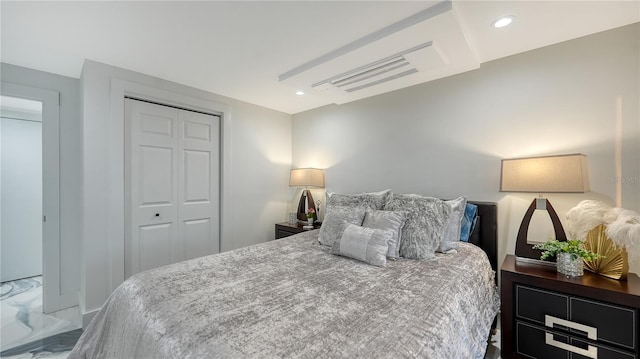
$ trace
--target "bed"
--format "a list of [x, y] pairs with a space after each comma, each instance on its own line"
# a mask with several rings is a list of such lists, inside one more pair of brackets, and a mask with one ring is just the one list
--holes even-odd
[[438, 254], [432, 260], [391, 259], [385, 267], [372, 266], [353, 259], [330, 254], [330, 247], [318, 244], [318, 230], [142, 272], [130, 278], [117, 288], [84, 332], [69, 358], [427, 358], [483, 358], [492, 326], [499, 307], [495, 276], [496, 260], [496, 204], [478, 202], [478, 224], [467, 243], [461, 243], [455, 254]]

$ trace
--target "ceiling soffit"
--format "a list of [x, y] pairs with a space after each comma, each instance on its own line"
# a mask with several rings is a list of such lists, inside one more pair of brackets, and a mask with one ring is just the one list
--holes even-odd
[[336, 104], [340, 104], [372, 96], [467, 71], [478, 68], [480, 63], [468, 43], [450, 1], [444, 1], [347, 44], [298, 66], [280, 75], [278, 80], [296, 90], [319, 95]]

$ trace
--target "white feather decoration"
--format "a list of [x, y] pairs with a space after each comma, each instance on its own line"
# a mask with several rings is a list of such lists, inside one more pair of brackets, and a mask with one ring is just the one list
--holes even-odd
[[633, 257], [640, 257], [640, 215], [633, 211], [620, 208], [616, 208], [617, 218], [607, 225], [606, 233], [615, 244], [627, 250], [628, 254]]
[[599, 201], [591, 200], [586, 200], [581, 202], [567, 213], [567, 233], [571, 239], [585, 240], [588, 232], [598, 225], [603, 224], [607, 226], [606, 235], [617, 245], [625, 249], [629, 255], [629, 260], [640, 258], [640, 215], [633, 211], [621, 208], [613, 208]]
[[613, 208], [600, 201], [592, 200], [584, 200], [566, 214], [567, 222], [566, 229], [570, 239], [577, 239], [582, 241], [586, 240], [587, 233], [595, 227], [601, 224], [607, 224], [615, 220], [616, 216], [616, 213]]

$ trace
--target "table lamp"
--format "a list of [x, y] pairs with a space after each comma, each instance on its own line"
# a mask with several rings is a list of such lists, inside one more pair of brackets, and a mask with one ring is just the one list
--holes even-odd
[[298, 220], [305, 221], [307, 220], [306, 213], [307, 209], [313, 208], [315, 212], [313, 217], [315, 222], [317, 219], [317, 212], [309, 187], [324, 188], [325, 184], [325, 178], [323, 169], [309, 168], [300, 168], [298, 169], [291, 169], [289, 185], [291, 187], [306, 187], [303, 191], [298, 205], [297, 214]]
[[553, 224], [556, 240], [564, 242], [567, 238], [556, 212], [549, 201], [541, 195], [545, 193], [582, 193], [590, 191], [586, 156], [582, 154], [562, 155], [509, 159], [503, 159], [501, 169], [501, 192], [517, 192], [540, 193], [539, 197], [534, 199], [527, 211], [522, 222], [517, 235], [515, 254], [520, 257], [539, 259], [542, 251], [534, 249], [527, 242], [528, 228], [534, 212], [537, 209], [547, 211]]

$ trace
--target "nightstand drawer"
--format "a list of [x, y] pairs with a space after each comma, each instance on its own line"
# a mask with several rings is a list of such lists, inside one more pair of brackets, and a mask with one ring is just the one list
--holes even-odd
[[601, 302], [572, 297], [570, 300], [570, 320], [579, 323], [592, 327], [597, 328], [597, 337], [599, 341], [621, 346], [625, 348], [636, 349], [638, 344], [637, 321], [637, 310]]
[[[537, 358], [541, 359], [545, 358], [569, 359], [569, 354], [566, 350], [550, 345], [545, 344], [545, 339], [546, 331], [537, 326], [517, 321], [516, 324], [516, 349], [519, 354], [532, 358]], [[567, 344], [569, 343], [569, 335], [552, 334], [554, 340]]]
[[638, 359], [636, 355], [631, 352], [626, 351], [591, 342], [565, 334], [549, 331], [542, 327], [524, 322], [516, 321], [516, 348], [518, 353], [527, 357], [543, 359], [586, 359], [590, 358], [595, 359]]
[[278, 239], [286, 237], [297, 234], [299, 232], [293, 232], [285, 230], [279, 229], [280, 228], [276, 229], [276, 239]]
[[[600, 345], [595, 345], [596, 348], [598, 348], [598, 359], [639, 359], [636, 355], [631, 352], [628, 352], [613, 348]], [[588, 344], [586, 341], [579, 339], [575, 338], [571, 338], [571, 345], [582, 348], [587, 348]], [[588, 357], [577, 354], [571, 353], [571, 359], [588, 359]]]
[[291, 224], [287, 222], [275, 224], [275, 239], [278, 239], [294, 235], [300, 233], [320, 228], [322, 222], [317, 222], [314, 224], [314, 228], [305, 228], [307, 222]]
[[516, 285], [516, 301], [516, 316], [520, 318], [531, 320], [543, 326], [545, 325], [545, 315], [550, 315], [557, 318], [568, 319], [569, 311], [569, 296], [554, 292], [521, 285]]
[[[516, 303], [516, 317], [544, 327], [550, 327], [546, 323], [547, 316], [590, 327], [593, 331], [592, 340], [634, 350], [638, 346], [637, 339], [637, 310], [598, 301], [584, 299], [555, 292], [517, 284], [515, 289]], [[587, 337], [587, 332], [570, 327], [556, 321], [556, 324], [552, 324], [553, 329], [569, 332], [577, 337]]]

